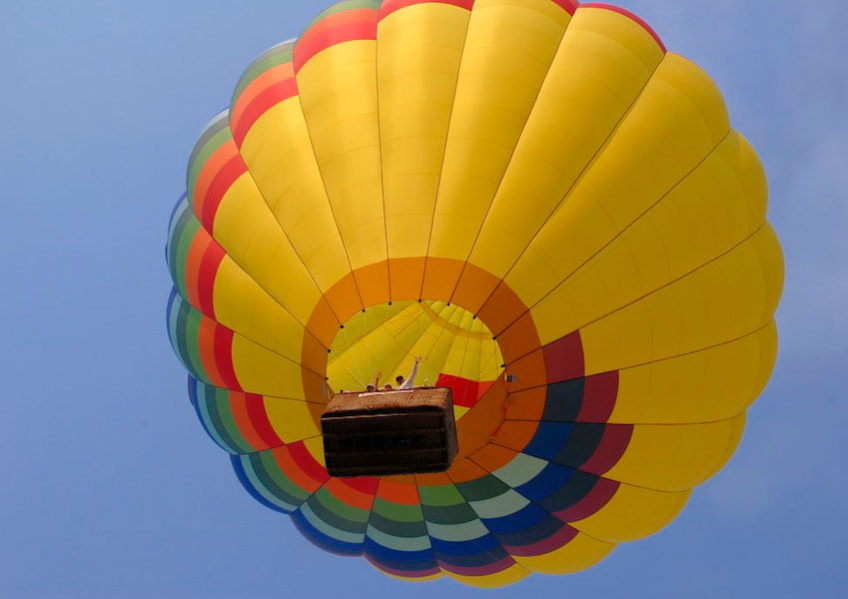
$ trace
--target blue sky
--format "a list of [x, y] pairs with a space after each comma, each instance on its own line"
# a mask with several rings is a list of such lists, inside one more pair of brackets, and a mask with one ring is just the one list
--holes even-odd
[[[269, 45], [296, 35], [325, 2], [17, 1], [0, 5], [3, 136], [0, 145], [2, 175], [0, 349], [5, 394], [0, 407], [0, 596], [14, 598], [226, 598], [317, 597], [351, 592], [375, 597], [476, 596], [483, 594], [448, 581], [424, 585], [401, 584], [379, 574], [361, 560], [330, 556], [304, 542], [287, 519], [260, 506], [240, 488], [224, 454], [206, 438], [188, 403], [184, 374], [168, 345], [163, 316], [170, 284], [163, 257], [167, 217], [184, 184], [185, 161], [201, 126], [225, 104], [242, 69]], [[657, 536], [620, 547], [598, 567], [571, 577], [535, 577], [492, 596], [641, 597], [838, 597], [847, 595], [848, 487], [848, 403], [844, 391], [848, 361], [848, 236], [848, 118], [847, 4], [831, 0], [808, 4], [759, 0], [621, 0], [655, 27], [669, 48], [696, 61], [714, 77], [726, 96], [734, 126], [752, 141], [767, 168], [771, 192], [769, 216], [783, 243], [787, 267], [786, 287], [779, 312], [780, 356], [771, 384], [750, 412], [745, 437], [729, 466], [697, 491], [681, 516]]]

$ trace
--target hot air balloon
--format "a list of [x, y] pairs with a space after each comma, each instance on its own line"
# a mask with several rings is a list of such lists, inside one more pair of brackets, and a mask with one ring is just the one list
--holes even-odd
[[[503, 586], [536, 573], [565, 574], [596, 565], [619, 543], [647, 537], [673, 521], [695, 488], [724, 466], [740, 441], [748, 408], [765, 387], [776, 359], [775, 313], [782, 287], [783, 265], [778, 239], [766, 219], [767, 184], [755, 150], [731, 127], [721, 93], [701, 68], [666, 49], [655, 32], [636, 16], [615, 6], [567, 0], [347, 0], [320, 13], [297, 40], [274, 46], [249, 66], [236, 87], [231, 106], [208, 123], [190, 156], [186, 192], [171, 217], [166, 259], [175, 284], [167, 308], [171, 343], [189, 373], [189, 396], [208, 435], [228, 452], [238, 480], [259, 503], [288, 515], [307, 539], [332, 553], [361, 557], [392, 577], [421, 582], [446, 575], [468, 585]], [[415, 357], [422, 356], [418, 384], [452, 389], [459, 451], [448, 471], [387, 476], [330, 477], [325, 466], [320, 417], [336, 391], [364, 389], [376, 373], [408, 375]]]

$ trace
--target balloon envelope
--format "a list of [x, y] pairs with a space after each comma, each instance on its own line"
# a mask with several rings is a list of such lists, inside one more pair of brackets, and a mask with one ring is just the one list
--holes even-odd
[[[359, 555], [390, 576], [423, 581], [445, 575], [474, 586], [502, 586], [534, 573], [559, 574], [578, 571], [601, 561], [618, 543], [643, 538], [663, 528], [681, 511], [693, 488], [714, 475], [732, 455], [743, 431], [746, 410], [765, 387], [776, 357], [775, 311], [782, 288], [783, 266], [778, 240], [765, 217], [768, 190], [760, 162], [748, 142], [731, 128], [720, 92], [698, 66], [666, 50], [656, 33], [637, 17], [614, 6], [557, 0], [348, 0], [323, 11], [297, 40], [275, 46], [252, 63], [237, 85], [231, 106], [208, 123], [190, 157], [186, 192], [171, 217], [167, 256], [175, 287], [167, 307], [170, 341], [188, 371], [190, 398], [211, 438], [229, 453], [238, 479], [261, 504], [289, 515], [305, 537], [334, 554]], [[385, 380], [408, 375], [416, 356], [424, 357], [415, 382], [452, 387], [461, 452], [447, 473], [346, 479], [328, 477], [324, 464], [319, 417], [333, 391], [362, 389], [381, 371]]]

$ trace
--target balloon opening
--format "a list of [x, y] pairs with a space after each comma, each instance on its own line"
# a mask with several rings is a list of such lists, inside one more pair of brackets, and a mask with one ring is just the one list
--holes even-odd
[[382, 387], [387, 383], [395, 386], [397, 377], [410, 378], [416, 357], [422, 357], [413, 382], [415, 387], [446, 387], [451, 389], [456, 421], [465, 415], [503, 372], [503, 359], [501, 350], [490, 329], [470, 312], [456, 305], [440, 301], [425, 300], [419, 301], [400, 301], [374, 306], [351, 317], [338, 331], [330, 349], [327, 372], [331, 389], [351, 391], [365, 391], [368, 385]]

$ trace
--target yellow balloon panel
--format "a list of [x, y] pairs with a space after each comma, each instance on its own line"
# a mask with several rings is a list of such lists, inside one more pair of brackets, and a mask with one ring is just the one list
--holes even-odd
[[323, 436], [318, 436], [309, 438], [304, 440], [304, 445], [309, 453], [321, 467], [326, 467], [324, 456]]
[[508, 163], [570, 18], [569, 14], [551, 0], [479, 0], [474, 4], [461, 65], [431, 234], [430, 255], [465, 260]]
[[618, 391], [614, 409], [609, 419], [611, 423], [642, 423], [671, 424], [693, 422], [711, 422], [732, 417], [742, 413], [762, 392], [771, 374], [777, 355], [777, 331], [773, 321], [756, 332], [735, 341], [704, 350], [619, 371]]
[[479, 364], [480, 380], [485, 381], [494, 381], [502, 372], [503, 357], [496, 343], [490, 343], [480, 342], [480, 357]]
[[412, 5], [392, 13], [378, 24], [378, 80], [382, 166], [389, 255], [394, 258], [425, 256], [458, 75], [470, 14], [468, 10], [443, 3], [432, 2]]
[[302, 104], [313, 146], [332, 208], [353, 267], [357, 268], [386, 260], [385, 224], [382, 194], [376, 78], [376, 46], [373, 40], [343, 42], [323, 50], [309, 60], [296, 75]]
[[615, 548], [615, 544], [597, 540], [585, 534], [579, 534], [561, 547], [548, 553], [536, 556], [516, 556], [515, 560], [523, 567], [536, 573], [549, 574], [571, 574], [589, 568], [602, 560]]
[[[362, 389], [374, 380], [376, 373], [380, 372], [384, 375], [381, 382], [393, 384], [392, 374], [395, 370], [399, 361], [408, 354], [430, 323], [429, 319], [415, 307], [410, 306], [381, 326], [360, 339], [343, 352], [334, 357], [328, 368], [328, 373], [331, 385], [337, 389]], [[343, 329], [338, 336], [344, 340], [345, 333]], [[367, 320], [367, 311], [360, 320]]]
[[444, 573], [451, 578], [469, 586], [484, 588], [495, 588], [513, 584], [527, 577], [531, 572], [517, 563], [500, 572], [493, 574], [477, 576], [467, 576], [444, 570]]
[[309, 408], [309, 404], [303, 401], [288, 400], [274, 397], [264, 397], [263, 401], [266, 414], [271, 425], [278, 437], [288, 444], [319, 436], [321, 433]]
[[533, 317], [545, 340], [559, 338], [603, 316], [644, 296], [705, 264], [736, 246], [760, 228], [764, 222], [767, 191], [762, 167], [749, 144], [732, 132], [696, 169], [655, 205], [580, 267], [532, 309]]
[[299, 98], [294, 96], [270, 108], [257, 119], [245, 138], [240, 151], [264, 199], [294, 248], [322, 290], [326, 291], [351, 269], [326, 194], [321, 174], [316, 161]]
[[626, 451], [613, 468], [603, 475], [608, 478], [647, 488], [668, 491], [685, 491], [703, 482], [715, 474], [729, 459], [739, 442], [744, 428], [745, 418], [743, 414], [732, 419], [713, 423], [668, 425], [636, 425]]
[[498, 276], [504, 275], [559, 203], [637, 97], [663, 56], [653, 37], [626, 16], [607, 10], [580, 9], [570, 22], [523, 131], [470, 258], [471, 262]]
[[[394, 374], [401, 374], [405, 376], [411, 372], [414, 359], [417, 355], [422, 357], [416, 380], [419, 384], [430, 385], [436, 384], [439, 375], [444, 369], [444, 365], [452, 346], [453, 334], [438, 323], [431, 320], [430, 324], [411, 351], [404, 358], [398, 366]], [[450, 320], [454, 314], [461, 313], [460, 309], [454, 306], [445, 306], [443, 303], [441, 308], [435, 312], [441, 317]]]
[[296, 321], [292, 315], [284, 310], [229, 258], [225, 256], [220, 265], [215, 279], [214, 294], [215, 317], [218, 322], [263, 346], [295, 362], [300, 362], [304, 333], [303, 325]]
[[281, 305], [287, 309], [301, 323], [307, 322], [322, 295], [313, 278], [282, 231], [249, 174], [240, 176], [224, 195], [216, 213], [213, 234], [215, 239], [239, 265]]
[[386, 570], [378, 568], [378, 567], [369, 561], [369, 564], [382, 574], [399, 581], [406, 582], [429, 582], [441, 579], [445, 575], [440, 571], [435, 574], [418, 577], [408, 577], [400, 576]]
[[582, 520], [570, 523], [575, 528], [596, 539], [614, 543], [632, 541], [647, 537], [659, 531], [671, 522], [680, 512], [688, 500], [691, 491], [677, 492], [665, 492], [646, 489], [625, 484], [621, 484], [612, 499], [602, 508], [594, 514]]
[[258, 344], [239, 335], [234, 335], [232, 345], [232, 361], [234, 370], [239, 383], [245, 392], [254, 394], [301, 400], [307, 399], [303, 385], [300, 365], [277, 354]]
[[[418, 353], [425, 357], [422, 363], [425, 380], [435, 383], [439, 373], [443, 371], [445, 364], [449, 357], [455, 336], [451, 329], [439, 323], [433, 323], [422, 338], [422, 342], [426, 344], [426, 351]], [[460, 324], [464, 314], [463, 310], [456, 305], [446, 307], [438, 313], [441, 319], [449, 325], [456, 326]]]
[[454, 305], [448, 306], [442, 302], [422, 303], [407, 301], [369, 308], [353, 317], [338, 334], [332, 345], [328, 369], [330, 384], [335, 389], [360, 389], [373, 382], [377, 372], [382, 373], [381, 383], [395, 384], [395, 376], [400, 375], [407, 377], [412, 371], [415, 358], [421, 357], [415, 381], [417, 385], [435, 385], [441, 375], [450, 375], [474, 381], [492, 382], [499, 375], [502, 358], [490, 331], [470, 313]]
[[366, 317], [353, 318], [344, 323], [344, 329], [340, 329], [333, 341], [330, 363], [336, 360], [338, 356], [350, 349], [354, 344], [409, 308], [408, 302], [395, 302], [391, 305], [381, 304], [369, 308]]
[[586, 374], [594, 374], [646, 363], [703, 349], [741, 338], [761, 328], [772, 319], [782, 288], [782, 256], [771, 226], [766, 225], [753, 236], [736, 248], [690, 274], [623, 308], [581, 329]]
[[561, 205], [536, 236], [504, 281], [531, 307], [686, 177], [727, 136], [729, 125], [725, 106], [718, 90], [708, 76], [694, 64], [679, 56], [668, 53], [665, 57], [623, 120]]
[[[450, 350], [449, 356], [443, 367], [443, 372], [457, 376], [463, 376], [463, 367], [468, 357], [468, 348], [470, 339], [468, 337], [456, 335], [453, 339], [453, 343]], [[466, 311], [462, 316], [459, 327], [464, 330], [468, 328], [472, 321], [472, 314]], [[475, 377], [465, 377], [469, 379]]]

